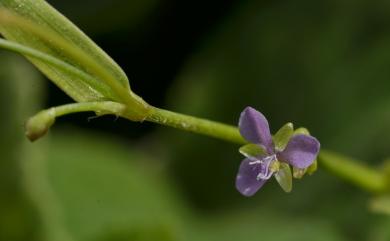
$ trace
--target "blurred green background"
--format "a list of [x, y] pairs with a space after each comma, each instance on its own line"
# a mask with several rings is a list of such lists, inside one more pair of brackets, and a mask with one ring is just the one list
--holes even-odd
[[[71, 102], [69, 98], [48, 81], [21, 57], [0, 50], [0, 91], [2, 119], [0, 142], [2, 156], [0, 163], [0, 241], [38, 240], [61, 241], [174, 241], [178, 240], [243, 241], [261, 240], [278, 241], [337, 241], [390, 240], [390, 217], [370, 212], [367, 206], [372, 196], [320, 169], [315, 175], [294, 182], [293, 193], [285, 194], [273, 180], [252, 198], [243, 198], [234, 188], [235, 175], [242, 158], [233, 144], [146, 123], [141, 124], [108, 117], [89, 119], [92, 114], [79, 114], [61, 118], [44, 139], [32, 144], [23, 136], [23, 122], [41, 108]], [[297, 126], [306, 126], [321, 142], [323, 147], [344, 153], [372, 165], [378, 165], [390, 155], [390, 2], [385, 0], [271, 1], [241, 0], [189, 1], [169, 0], [84, 0], [50, 0], [51, 4], [72, 20], [113, 57], [128, 74], [133, 90], [151, 104], [184, 113], [235, 124], [242, 109], [249, 104], [267, 115], [273, 131], [290, 120]]]

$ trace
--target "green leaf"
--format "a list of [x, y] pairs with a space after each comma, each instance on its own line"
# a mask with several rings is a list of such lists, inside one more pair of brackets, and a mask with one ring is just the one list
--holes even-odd
[[260, 145], [254, 144], [248, 144], [243, 146], [242, 146], [239, 150], [240, 153], [246, 157], [256, 157], [267, 154], [266, 153], [266, 150], [262, 147]]
[[318, 167], [318, 162], [316, 158], [313, 163], [307, 168], [307, 172], [310, 176], [311, 175], [315, 172], [317, 171]]
[[[4, 0], [0, 2], [0, 8], [4, 8], [0, 12], [0, 33], [8, 39], [19, 43], [26, 46], [40, 51], [68, 63], [80, 70], [85, 72], [93, 76], [95, 82], [101, 82], [94, 85], [89, 84], [71, 73], [59, 69], [39, 60], [30, 57], [29, 60], [33, 63], [58, 86], [74, 99], [77, 101], [94, 101], [104, 99], [119, 100], [129, 94], [130, 89], [127, 77], [117, 64], [104, 52], [72, 23], [43, 0]], [[103, 90], [96, 86], [103, 85]]]
[[307, 172], [307, 168], [303, 168], [303, 169], [295, 167], [293, 167], [293, 177], [297, 179], [301, 179], [306, 173]]
[[52, 56], [37, 50], [21, 44], [3, 39], [0, 38], [0, 47], [23, 55], [29, 57], [47, 64], [52, 67], [70, 74], [84, 81], [91, 86], [94, 86], [94, 88], [104, 94], [106, 87], [103, 83], [98, 82], [94, 80], [94, 77], [75, 67], [63, 61]]
[[283, 127], [282, 126], [274, 136], [273, 139], [275, 146], [276, 150], [281, 151], [285, 148], [287, 144], [294, 132], [293, 125], [292, 123], [286, 123]]
[[277, 181], [283, 190], [288, 193], [289, 192], [291, 192], [292, 188], [292, 177], [291, 170], [288, 164], [283, 162], [280, 162], [280, 164], [279, 171], [274, 174], [275, 177]]
[[307, 172], [310, 176], [311, 175], [317, 170], [318, 167], [318, 163], [316, 158], [314, 161], [309, 167], [301, 169], [299, 168], [293, 167], [293, 177], [297, 179], [301, 179]]

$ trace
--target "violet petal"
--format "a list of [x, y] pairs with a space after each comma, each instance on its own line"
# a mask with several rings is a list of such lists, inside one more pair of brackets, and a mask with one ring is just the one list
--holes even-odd
[[286, 147], [282, 152], [278, 153], [278, 159], [286, 162], [297, 168], [306, 168], [311, 165], [316, 158], [318, 154], [320, 148], [320, 144], [317, 139], [311, 136], [300, 134], [293, 136], [288, 143]]
[[241, 162], [238, 173], [236, 179], [236, 187], [239, 192], [243, 195], [248, 197], [254, 195], [264, 184], [267, 180], [257, 180], [257, 176], [259, 172], [259, 168], [261, 168], [261, 166], [257, 164], [252, 165], [250, 164], [251, 160], [247, 158]]
[[248, 141], [252, 143], [261, 144], [265, 146], [269, 154], [273, 154], [274, 151], [273, 148], [272, 136], [271, 136], [268, 122], [264, 115], [251, 107], [247, 107], [241, 114], [239, 122], [239, 129], [242, 136]]

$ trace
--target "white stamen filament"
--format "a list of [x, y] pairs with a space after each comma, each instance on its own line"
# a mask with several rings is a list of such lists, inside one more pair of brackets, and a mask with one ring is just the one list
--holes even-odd
[[274, 154], [275, 155], [268, 156], [260, 160], [255, 160], [249, 163], [249, 165], [261, 164], [265, 164], [265, 173], [261, 172], [257, 175], [256, 179], [259, 180], [266, 180], [270, 178], [274, 173], [274, 171], [270, 170], [270, 166], [272, 162], [276, 160], [276, 155]]
[[264, 161], [258, 160], [250, 162], [249, 161], [249, 165], [260, 164], [264, 163], [262, 162]]

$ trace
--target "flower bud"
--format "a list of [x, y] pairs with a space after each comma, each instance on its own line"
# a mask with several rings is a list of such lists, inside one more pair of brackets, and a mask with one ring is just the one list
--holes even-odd
[[32, 117], [26, 122], [25, 127], [25, 134], [30, 141], [34, 141], [40, 138], [46, 134], [50, 127], [54, 124], [55, 120], [55, 109], [53, 108], [49, 108], [51, 109], [44, 110]]

